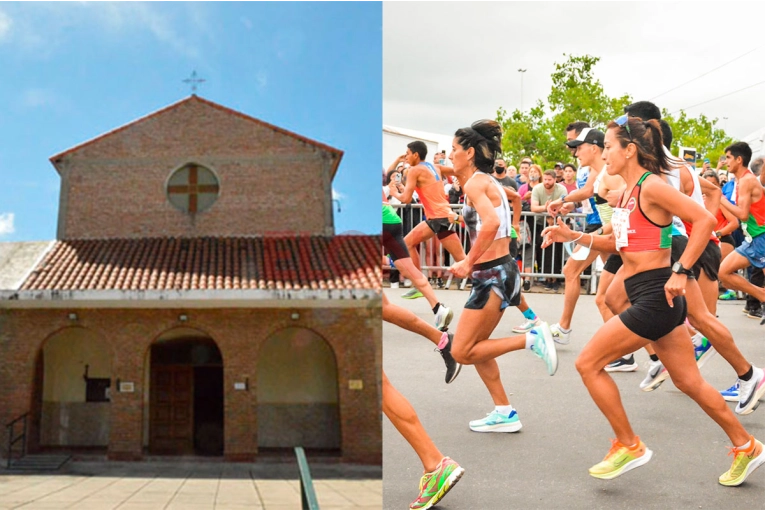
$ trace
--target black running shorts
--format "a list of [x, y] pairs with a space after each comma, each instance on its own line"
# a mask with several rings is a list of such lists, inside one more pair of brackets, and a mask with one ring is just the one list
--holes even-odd
[[[709, 240], [704, 250], [692, 268], [695, 277], [698, 281], [702, 269], [710, 280], [714, 281], [718, 281], [718, 273], [721, 262], [721, 250], [713, 240]], [[687, 245], [688, 239], [684, 236], [673, 236], [672, 240], [671, 261], [673, 265], [681, 256]]]
[[508, 306], [519, 306], [521, 297], [521, 288], [520, 275], [516, 261], [508, 255], [500, 258], [474, 265], [471, 272], [472, 284], [472, 290], [465, 305], [465, 309], [483, 309], [489, 299], [491, 293], [495, 292], [502, 301], [499, 310], [503, 310]]
[[678, 326], [683, 325], [687, 314], [686, 302], [684, 296], [676, 296], [673, 300], [674, 307], [670, 307], [666, 298], [664, 287], [672, 274], [671, 268], [667, 267], [642, 272], [627, 278], [624, 283], [631, 306], [618, 316], [629, 330], [641, 337], [653, 341], [658, 340], [671, 332]]
[[447, 218], [437, 218], [425, 220], [427, 224], [432, 231], [436, 234], [438, 239], [442, 239], [451, 235], [456, 235], [456, 224], [452, 222]]
[[388, 224], [383, 223], [383, 246], [385, 253], [390, 255], [391, 258], [394, 262], [399, 259], [410, 257], [406, 244], [403, 237], [403, 232], [402, 223]]

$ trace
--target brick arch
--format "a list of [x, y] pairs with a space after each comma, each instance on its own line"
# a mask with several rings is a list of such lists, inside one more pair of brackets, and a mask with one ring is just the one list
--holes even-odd
[[113, 364], [115, 360], [115, 347], [109, 339], [109, 335], [104, 331], [99, 328], [80, 325], [64, 325], [47, 334], [37, 345], [32, 348], [27, 350], [27, 358], [25, 361], [29, 366], [33, 366], [38, 356], [46, 344], [53, 338], [67, 330], [74, 329], [81, 329], [92, 333], [97, 337], [99, 342], [101, 342], [107, 346], [109, 350], [109, 357]]
[[273, 327], [262, 330], [255, 340], [253, 347], [254, 359], [259, 360], [264, 346], [271, 337], [287, 329], [304, 329], [310, 331], [319, 337], [329, 346], [335, 361], [335, 364], [337, 368], [338, 374], [342, 373], [345, 366], [338, 354], [340, 345], [336, 339], [332, 339], [312, 325], [301, 322], [293, 323], [285, 320], [276, 322]]
[[156, 344], [162, 337], [173, 330], [184, 329], [188, 329], [196, 331], [213, 341], [221, 356], [224, 368], [226, 365], [226, 356], [221, 344], [226, 344], [225, 340], [222, 343], [220, 339], [225, 339], [225, 335], [216, 335], [212, 334], [207, 330], [199, 326], [185, 325], [178, 325], [176, 324], [169, 327], [163, 326], [161, 331], [152, 335], [151, 336], [151, 340], [145, 345], [140, 359], [147, 360], [150, 354], [152, 346]]

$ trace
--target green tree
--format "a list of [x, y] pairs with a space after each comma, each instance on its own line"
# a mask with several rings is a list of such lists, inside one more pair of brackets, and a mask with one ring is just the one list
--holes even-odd
[[672, 127], [673, 141], [670, 149], [673, 154], [677, 154], [680, 147], [688, 147], [696, 149], [698, 157], [710, 159], [711, 164], [714, 168], [719, 158], [724, 155], [724, 148], [735, 141], [721, 129], [716, 127], [718, 118], [708, 119], [703, 113], [697, 118], [691, 118], [683, 111], [676, 117], [672, 116], [665, 108], [662, 112], [662, 117]]
[[[604, 129], [608, 122], [623, 114], [623, 107], [633, 102], [629, 94], [611, 98], [606, 94], [600, 81], [595, 77], [594, 68], [600, 59], [591, 55], [577, 56], [563, 54], [567, 59], [562, 63], [556, 63], [552, 78], [552, 88], [545, 103], [541, 99], [529, 111], [524, 112], [517, 109], [509, 114], [503, 107], [498, 108], [496, 119], [503, 126], [503, 154], [508, 161], [517, 165], [523, 157], [528, 157], [545, 169], [552, 168], [555, 162], [576, 162], [565, 146], [565, 127], [572, 121], [584, 121], [597, 128]], [[664, 109], [663, 116], [671, 126], [674, 136], [672, 151], [676, 155], [679, 146], [696, 148], [699, 152], [714, 161], [722, 154], [725, 146], [733, 141], [720, 129], [716, 128], [717, 119], [710, 119], [702, 114], [697, 118], [688, 117], [683, 111], [675, 118]]]

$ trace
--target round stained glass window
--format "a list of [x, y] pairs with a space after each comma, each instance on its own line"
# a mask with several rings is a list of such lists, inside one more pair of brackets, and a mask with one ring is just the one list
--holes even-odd
[[219, 182], [215, 174], [210, 170], [200, 165], [191, 163], [180, 168], [172, 174], [167, 184], [167, 198], [178, 209], [187, 213], [193, 214], [207, 210], [214, 204], [219, 194]]

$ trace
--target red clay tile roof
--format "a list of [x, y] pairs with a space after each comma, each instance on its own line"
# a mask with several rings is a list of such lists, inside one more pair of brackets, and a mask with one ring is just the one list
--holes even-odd
[[112, 239], [59, 241], [25, 281], [20, 290], [83, 290], [118, 289], [122, 290], [259, 289], [311, 290], [328, 289], [381, 289], [381, 240], [379, 236], [348, 236], [234, 237]]

